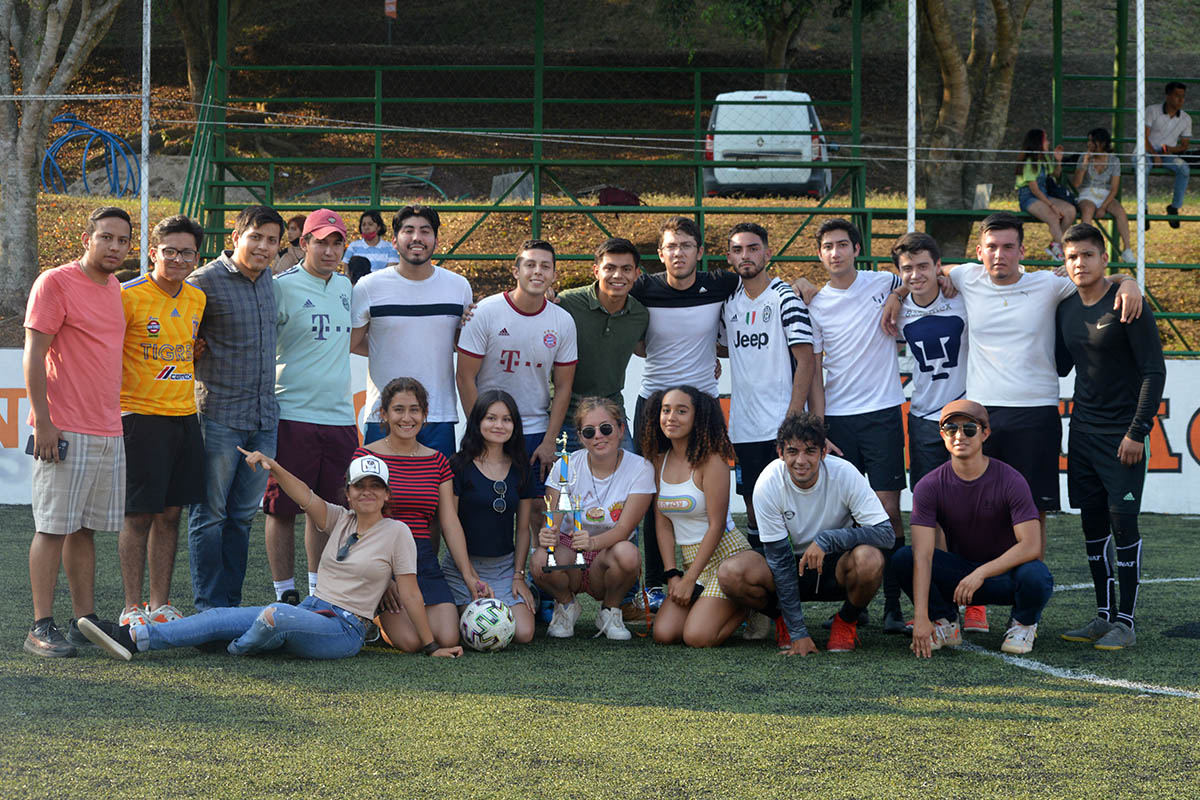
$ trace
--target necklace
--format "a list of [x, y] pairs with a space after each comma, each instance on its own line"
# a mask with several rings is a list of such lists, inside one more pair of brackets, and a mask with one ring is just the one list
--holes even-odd
[[402, 452], [392, 443], [390, 435], [383, 440], [383, 441], [393, 455], [404, 457], [414, 457], [419, 454], [421, 446], [419, 442], [414, 442], [414, 446], [411, 452]]
[[[606, 513], [609, 506], [608, 497], [612, 487], [611, 482], [614, 475], [618, 471], [623, 458], [623, 449], [618, 454], [617, 462], [612, 471], [606, 476], [598, 480], [592, 469], [591, 458], [590, 453], [587, 457], [587, 463], [590, 481], [592, 486], [592, 492], [598, 506], [602, 510]], [[599, 488], [600, 482], [604, 484], [604, 490], [602, 495]]]

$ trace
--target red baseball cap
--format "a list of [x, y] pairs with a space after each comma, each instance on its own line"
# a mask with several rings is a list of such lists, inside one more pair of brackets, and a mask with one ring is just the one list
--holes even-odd
[[346, 227], [340, 215], [331, 210], [322, 208], [310, 213], [306, 219], [302, 232], [302, 236], [312, 233], [316, 239], [323, 239], [332, 233], [340, 233], [345, 240], [347, 232]]

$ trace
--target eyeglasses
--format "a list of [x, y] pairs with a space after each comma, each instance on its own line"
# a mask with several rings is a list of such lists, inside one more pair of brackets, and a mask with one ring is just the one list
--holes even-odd
[[589, 440], [595, 437], [598, 431], [601, 436], [608, 436], [612, 434], [615, 429], [612, 423], [602, 423], [598, 426], [586, 426], [580, 429], [579, 433], [584, 439]]
[[192, 249], [179, 250], [171, 247], [159, 246], [159, 254], [166, 260], [174, 260], [178, 259], [188, 263], [194, 262], [197, 258], [198, 252]]
[[979, 431], [981, 426], [973, 422], [969, 422], [960, 424], [951, 422], [941, 424], [941, 431], [949, 437], [953, 437], [961, 430], [966, 437], [971, 438], [975, 436]]
[[697, 249], [698, 245], [690, 242], [685, 242], [681, 243], [673, 243], [662, 247], [661, 249], [668, 254], [673, 254], [678, 252], [685, 253], [691, 252]]
[[351, 547], [360, 539], [357, 530], [351, 534], [343, 545], [337, 551], [335, 559], [339, 562], [344, 561], [347, 557]]
[[493, 484], [493, 489], [497, 496], [493, 501], [492, 505], [493, 509], [497, 514], [501, 514], [505, 513], [507, 506], [505, 496], [507, 492], [507, 486], [505, 480], [496, 480]]

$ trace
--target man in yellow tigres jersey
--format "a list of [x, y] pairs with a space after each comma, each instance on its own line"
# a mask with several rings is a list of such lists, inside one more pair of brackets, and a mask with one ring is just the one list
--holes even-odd
[[[193, 372], [194, 342], [207, 300], [203, 290], [184, 282], [196, 266], [204, 229], [185, 215], [177, 215], [161, 220], [151, 234], [153, 271], [120, 286], [126, 324], [123, 354], [121, 406], [127, 461], [125, 520], [119, 536], [119, 552], [126, 604], [119, 620], [121, 625], [172, 621], [182, 616], [168, 601], [182, 505], [205, 500], [205, 452], [195, 404]], [[142, 605], [143, 576], [149, 555], [149, 605]]]

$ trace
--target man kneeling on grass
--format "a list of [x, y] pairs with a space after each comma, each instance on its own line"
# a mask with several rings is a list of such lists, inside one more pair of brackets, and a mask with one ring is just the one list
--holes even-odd
[[[817, 653], [816, 647], [805, 626], [802, 601], [843, 601], [842, 609], [834, 616], [828, 647], [829, 652], [845, 652], [855, 649], [857, 620], [881, 584], [885, 562], [883, 553], [894, 545], [895, 536], [887, 514], [866, 478], [846, 460], [824, 454], [827, 431], [821, 418], [805, 412], [788, 416], [778, 430], [776, 446], [779, 457], [764, 469], [754, 487], [753, 500], [765, 556], [750, 550], [723, 561], [717, 574], [722, 590], [735, 601], [778, 619], [781, 614], [787, 629], [778, 639], [786, 655]], [[751, 612], [749, 638], [766, 638], [754, 629], [766, 619]]]
[[[1027, 483], [1017, 471], [1001, 461], [983, 455], [983, 445], [990, 433], [987, 409], [972, 400], [960, 399], [945, 405], [940, 415], [940, 432], [951, 459], [921, 480], [915, 487], [910, 525], [913, 544], [894, 553], [892, 565], [905, 592], [909, 594], [915, 609], [912, 650], [919, 657], [929, 657], [934, 649], [962, 644], [957, 614], [958, 604], [1012, 605], [1012, 619], [1002, 645], [1003, 652], [1022, 654], [1032, 650], [1039, 619], [1053, 591], [1053, 578], [1041, 559], [1039, 513]], [[947, 550], [935, 550], [935, 529], [939, 523], [945, 533]]]

